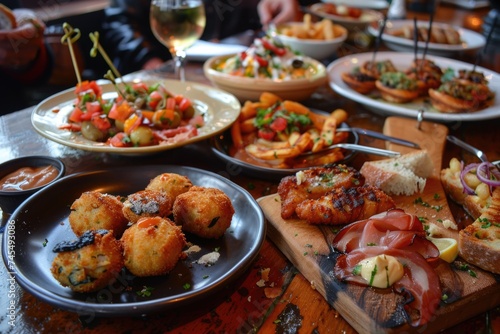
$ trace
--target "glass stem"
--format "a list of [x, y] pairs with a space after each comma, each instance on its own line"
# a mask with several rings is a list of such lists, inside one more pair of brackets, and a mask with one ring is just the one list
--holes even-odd
[[183, 51], [178, 51], [177, 50], [175, 59], [176, 71], [176, 75], [182, 83], [183, 82], [185, 81], [185, 63], [186, 53]]

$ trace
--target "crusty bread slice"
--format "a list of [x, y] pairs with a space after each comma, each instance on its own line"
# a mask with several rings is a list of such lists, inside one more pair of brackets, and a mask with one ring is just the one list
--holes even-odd
[[460, 173], [461, 175], [461, 170], [456, 165], [452, 168], [452, 164], [459, 164], [458, 160], [454, 161], [456, 162], [450, 161], [450, 167], [441, 170], [440, 174], [441, 182], [446, 193], [452, 200], [458, 204], [463, 206], [464, 209], [474, 220], [479, 218], [486, 208], [490, 206], [492, 198], [489, 195], [488, 198], [481, 198], [475, 194], [467, 194], [462, 183]]
[[365, 177], [365, 183], [379, 188], [389, 195], [411, 195], [417, 192], [422, 192], [425, 186], [427, 178], [432, 174], [434, 166], [431, 159], [425, 150], [421, 150], [402, 155], [396, 158], [387, 159], [365, 162], [360, 170], [361, 174]]
[[490, 205], [486, 207], [481, 215], [475, 222], [459, 232], [458, 244], [460, 256], [466, 261], [483, 269], [500, 275], [500, 188], [496, 187], [493, 192]]

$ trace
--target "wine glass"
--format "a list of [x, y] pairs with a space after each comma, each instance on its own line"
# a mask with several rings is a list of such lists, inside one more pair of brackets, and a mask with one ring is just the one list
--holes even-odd
[[184, 64], [186, 55], [185, 50], [197, 41], [202, 34], [206, 23], [206, 18], [203, 0], [152, 0], [150, 11], [150, 23], [152, 31], [156, 38], [164, 45], [168, 48], [175, 62], [175, 69], [177, 78], [185, 82]]

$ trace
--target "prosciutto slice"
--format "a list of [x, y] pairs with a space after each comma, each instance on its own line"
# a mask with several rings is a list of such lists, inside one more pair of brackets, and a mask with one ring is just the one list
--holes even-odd
[[371, 218], [353, 223], [341, 229], [333, 240], [333, 247], [343, 254], [338, 257], [334, 270], [335, 276], [340, 280], [365, 285], [369, 284], [363, 277], [354, 274], [355, 268], [362, 260], [379, 255], [385, 254], [397, 258], [404, 268], [404, 276], [391, 286], [395, 292], [404, 296], [406, 301], [405, 308], [409, 319], [409, 323], [413, 326], [420, 326], [430, 321], [441, 300], [442, 294], [439, 277], [433, 267], [439, 260], [439, 250], [432, 242], [426, 239], [426, 234], [421, 223], [416, 216], [408, 214], [400, 209], [395, 209], [372, 216]]
[[408, 214], [400, 209], [394, 209], [373, 216], [368, 219], [355, 222], [341, 229], [333, 240], [333, 247], [343, 253], [348, 253], [356, 249], [371, 246], [385, 246], [389, 248], [394, 248], [412, 250], [421, 254], [424, 258], [431, 259], [435, 259], [439, 257], [439, 250], [433, 243], [425, 238], [426, 234], [421, 223], [416, 216]]
[[[430, 321], [441, 300], [441, 295], [440, 281], [438, 276], [430, 264], [418, 253], [411, 251], [391, 248], [379, 246], [359, 248], [347, 254], [344, 254], [338, 257], [334, 272], [336, 277], [343, 281], [347, 281], [363, 285], [367, 285], [367, 283], [361, 276], [352, 274], [359, 262], [367, 258], [383, 254], [389, 255], [398, 259], [404, 265], [404, 274], [402, 278], [393, 285], [394, 291], [405, 296], [406, 301], [405, 308], [408, 315], [409, 321], [412, 326], [420, 326]], [[409, 316], [417, 313], [420, 315], [416, 317]]]

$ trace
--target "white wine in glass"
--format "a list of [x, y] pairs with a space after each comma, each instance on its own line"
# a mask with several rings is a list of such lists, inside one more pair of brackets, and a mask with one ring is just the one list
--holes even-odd
[[150, 11], [150, 23], [152, 31], [157, 39], [168, 48], [175, 61], [176, 71], [178, 77], [181, 81], [185, 80], [184, 68], [185, 50], [197, 41], [202, 34], [206, 23], [206, 19], [204, 5], [202, 0], [152, 0]]

